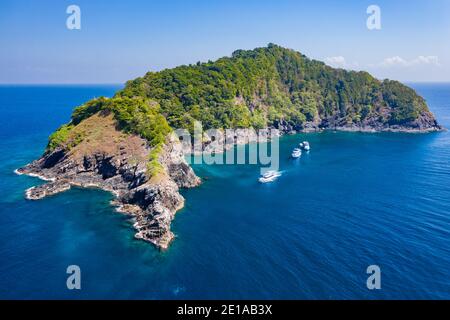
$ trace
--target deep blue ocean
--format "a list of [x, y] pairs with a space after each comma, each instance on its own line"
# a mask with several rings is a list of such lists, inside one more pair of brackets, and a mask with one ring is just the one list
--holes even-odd
[[[0, 86], [0, 298], [109, 298], [188, 299], [192, 298], [275, 299], [450, 299], [450, 132], [416, 134], [318, 133], [283, 137], [280, 142], [282, 175], [275, 183], [262, 185], [257, 182], [260, 167], [252, 165], [194, 165], [196, 173], [205, 179], [199, 188], [183, 191], [187, 204], [177, 215], [172, 226], [177, 237], [168, 251], [160, 252], [149, 244], [133, 239], [134, 231], [127, 217], [115, 212], [109, 203], [113, 196], [104, 191], [75, 189], [40, 201], [24, 200], [24, 190], [42, 182], [36, 178], [14, 175], [13, 170], [41, 156], [46, 145], [48, 135], [60, 125], [68, 121], [73, 108], [96, 96], [111, 96], [120, 86]], [[425, 98], [441, 124], [450, 129], [450, 84], [410, 84]], [[81, 267], [81, 290], [69, 291], [66, 287], [66, 267], [74, 264]], [[381, 290], [368, 291], [366, 268], [373, 263], [381, 267]], [[289, 160], [290, 152], [299, 142], [308, 139], [313, 149], [298, 161]]]

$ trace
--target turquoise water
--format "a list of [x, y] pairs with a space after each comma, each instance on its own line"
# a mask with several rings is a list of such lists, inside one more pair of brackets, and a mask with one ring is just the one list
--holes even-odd
[[[134, 239], [130, 221], [110, 208], [111, 195], [103, 191], [75, 189], [37, 202], [24, 200], [23, 193], [26, 188], [41, 182], [35, 178], [14, 175], [13, 170], [38, 157], [45, 146], [48, 134], [68, 119], [73, 107], [95, 96], [112, 95], [119, 86], [0, 86], [0, 298], [219, 298], [392, 299], [450, 298], [450, 136], [449, 132], [426, 134], [399, 134], [323, 133], [283, 137], [280, 143], [282, 176], [274, 184], [258, 184], [259, 167], [250, 165], [195, 165], [194, 169], [205, 181], [199, 188], [183, 191], [187, 206], [177, 214], [172, 228], [177, 237], [167, 252], [159, 252], [150, 245]], [[450, 84], [412, 84], [426, 99], [440, 122], [450, 129]], [[73, 264], [79, 265], [82, 273], [82, 288], [79, 292], [66, 290], [66, 267]], [[373, 264], [379, 265], [382, 272], [382, 290], [370, 291], [366, 288], [366, 267]], [[296, 162], [289, 159], [290, 150], [303, 139], [311, 141], [312, 151]]]

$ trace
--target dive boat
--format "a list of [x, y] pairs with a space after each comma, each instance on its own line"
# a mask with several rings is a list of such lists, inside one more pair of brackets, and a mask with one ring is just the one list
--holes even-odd
[[297, 148], [293, 149], [291, 156], [291, 157], [295, 159], [295, 158], [299, 158], [300, 157], [302, 153], [301, 154], [301, 149]]
[[281, 173], [277, 171], [270, 170], [265, 173], [259, 178], [259, 182], [263, 183], [272, 182], [276, 180], [280, 175], [281, 177]]
[[299, 144], [299, 147], [302, 149], [306, 151], [309, 151], [310, 150], [310, 146], [309, 142], [305, 141], [303, 141], [303, 142]]

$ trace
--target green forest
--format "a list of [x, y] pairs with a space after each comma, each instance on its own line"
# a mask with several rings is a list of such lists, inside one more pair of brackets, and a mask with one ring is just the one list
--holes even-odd
[[85, 119], [101, 111], [112, 112], [120, 130], [139, 135], [148, 141], [155, 151], [149, 156], [156, 167], [157, 156], [169, 132], [173, 129], [184, 128], [192, 131], [195, 121], [200, 121], [204, 129], [215, 128], [255, 128], [278, 127], [282, 124], [287, 124], [299, 131], [309, 122], [320, 128], [332, 122], [342, 126], [351, 125], [361, 126], [365, 124], [407, 125], [428, 110], [426, 102], [411, 89], [397, 81], [379, 81], [366, 72], [358, 72], [332, 68], [322, 62], [310, 59], [298, 52], [271, 44], [266, 47], [250, 50], [237, 50], [231, 56], [208, 62], [182, 66], [157, 72], [149, 72], [144, 76], [127, 82], [125, 87], [112, 98], [96, 98], [74, 109], [70, 123], [62, 126], [50, 136], [47, 151], [51, 151], [65, 143], [71, 129]]
[[[320, 61], [312, 60], [297, 52], [272, 44], [265, 47], [247, 51], [241, 50], [235, 51], [231, 57], [222, 58], [216, 61], [167, 69], [160, 72], [149, 72], [145, 76], [128, 82], [123, 90], [117, 93], [117, 97], [145, 97], [159, 103], [162, 113], [173, 128], [191, 128], [194, 120], [201, 121], [205, 128], [231, 128], [250, 127], [259, 128], [275, 126], [282, 121], [300, 129], [304, 123], [332, 117], [342, 119], [343, 124], [359, 124], [369, 117], [376, 117], [378, 121], [391, 124], [404, 124], [417, 118], [420, 113], [427, 108], [424, 100], [411, 89], [396, 81], [379, 81], [366, 72], [357, 72], [331, 68]], [[383, 108], [393, 109], [386, 115], [380, 113]]]

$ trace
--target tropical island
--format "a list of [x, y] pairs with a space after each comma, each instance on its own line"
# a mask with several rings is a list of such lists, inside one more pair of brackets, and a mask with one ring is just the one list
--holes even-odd
[[[256, 129], [277, 128], [282, 134], [328, 130], [376, 132], [428, 132], [442, 130], [424, 100], [412, 89], [396, 81], [376, 79], [366, 72], [357, 72], [331, 68], [322, 62], [310, 59], [298, 52], [270, 44], [262, 48], [235, 51], [231, 56], [212, 61], [168, 69], [158, 72], [149, 72], [144, 76], [128, 82], [125, 87], [111, 98], [100, 97], [75, 108], [69, 123], [63, 125], [50, 136], [46, 150], [41, 158], [15, 171], [49, 180], [45, 184], [28, 189], [26, 195], [28, 199], [39, 199], [67, 190], [72, 186], [100, 188], [114, 193], [118, 210], [131, 215], [135, 221], [136, 237], [152, 243], [160, 248], [167, 248], [174, 236], [169, 227], [175, 214], [185, 203], [178, 189], [195, 187], [201, 182], [184, 158], [186, 151], [173, 131], [182, 128], [192, 132], [195, 121], [200, 121], [205, 129], [249, 128]], [[204, 140], [205, 147], [212, 141]]]

